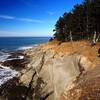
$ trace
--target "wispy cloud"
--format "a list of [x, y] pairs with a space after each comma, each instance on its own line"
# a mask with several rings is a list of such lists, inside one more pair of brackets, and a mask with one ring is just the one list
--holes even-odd
[[14, 36], [12, 37], [21, 36], [32, 36], [34, 34], [30, 32], [26, 33], [28, 32], [23, 32], [17, 31], [17, 32], [5, 30], [0, 30], [0, 37], [9, 37]]
[[17, 20], [21, 21], [30, 22], [39, 23], [43, 23], [45, 21], [35, 19], [23, 18], [17, 18]]
[[12, 20], [16, 18], [15, 17], [6, 15], [0, 15], [0, 18], [3, 19], [8, 19]]
[[18, 33], [15, 32], [13, 32], [2, 30], [0, 30], [0, 36], [10, 36], [8, 35], [12, 36]]
[[26, 22], [35, 23], [43, 23], [45, 21], [36, 19], [26, 18], [18, 18], [13, 16], [5, 15], [0, 15], [0, 19], [10, 20], [14, 20]]
[[[43, 36], [46, 37], [44, 36], [49, 37], [51, 33], [51, 37], [52, 36], [51, 32], [47, 31], [49, 30], [45, 31], [39, 31], [41, 30], [35, 31], [30, 32], [32, 31], [22, 31], [24, 32], [20, 31], [14, 31], [16, 32], [12, 31], [4, 30], [0, 30], [0, 37], [24, 37], [22, 36], [27, 37], [34, 37], [32, 36], [37, 37]], [[47, 33], [48, 33], [48, 34], [47, 35]], [[42, 35], [41, 36], [41, 34], [42, 34]]]
[[47, 11], [48, 14], [50, 15], [54, 15], [55, 13], [51, 11]]
[[34, 1], [32, 0], [18, 0], [20, 1], [24, 4], [29, 7], [38, 7], [38, 5], [34, 4]]

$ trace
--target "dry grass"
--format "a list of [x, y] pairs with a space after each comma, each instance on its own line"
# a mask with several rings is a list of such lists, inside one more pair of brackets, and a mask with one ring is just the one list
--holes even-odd
[[100, 75], [100, 67], [98, 72], [98, 69], [96, 69], [88, 73], [84, 76], [79, 79], [78, 82], [77, 81], [75, 87], [71, 89], [68, 91], [64, 92], [61, 96], [60, 100], [100, 100], [100, 77], [97, 75]]
[[62, 43], [59, 45], [60, 42], [55, 40], [55, 41], [47, 43], [47, 44], [42, 45], [42, 48], [46, 50], [48, 49], [52, 49], [50, 50], [58, 54], [60, 53], [65, 54], [70, 54], [77, 53], [87, 57], [89, 60], [95, 64], [98, 63], [98, 58], [99, 60], [98, 54], [98, 50], [100, 47], [100, 43], [96, 43], [98, 44], [92, 47], [90, 43], [91, 42], [85, 41], [80, 41], [70, 42], [66, 42]]

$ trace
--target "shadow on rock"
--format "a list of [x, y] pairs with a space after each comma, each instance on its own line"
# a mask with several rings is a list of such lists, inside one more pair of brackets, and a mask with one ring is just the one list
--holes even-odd
[[49, 97], [48, 96], [52, 94], [53, 92], [48, 93], [44, 95], [43, 96], [42, 89], [46, 86], [42, 85], [44, 84], [44, 80], [43, 82], [42, 78], [38, 78], [36, 83], [34, 87], [29, 87], [31, 86], [27, 87], [23, 85], [24, 84], [19, 83], [19, 79], [18, 78], [14, 78], [10, 80], [4, 84], [0, 87], [0, 100], [47, 100], [45, 99]]
[[[25, 86], [21, 84], [19, 84], [18, 80], [19, 82], [18, 78], [14, 78], [10, 80], [1, 86], [0, 91], [0, 100], [25, 100], [25, 95], [28, 88]], [[32, 93], [30, 89], [30, 94], [31, 95], [32, 95], [31, 92]], [[30, 98], [29, 100], [31, 100]]]

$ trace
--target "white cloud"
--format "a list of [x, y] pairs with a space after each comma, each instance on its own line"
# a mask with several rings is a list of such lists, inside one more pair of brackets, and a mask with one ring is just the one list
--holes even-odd
[[9, 36], [9, 33], [11, 37], [12, 36], [16, 33], [15, 32], [11, 32], [2, 30], [0, 30], [0, 36]]
[[6, 30], [0, 30], [0, 37], [17, 37], [15, 36], [20, 37], [26, 36], [27, 37], [32, 37], [32, 36], [36, 37], [45, 36], [43, 37], [48, 36], [52, 36], [51, 32], [47, 31], [38, 31], [30, 32], [24, 31], [26, 32], [22, 31], [24, 32], [17, 31], [19, 32], [15, 32]]
[[15, 19], [15, 17], [6, 15], [0, 15], [0, 18], [3, 19], [7, 19], [11, 20]]
[[30, 22], [39, 23], [44, 23], [42, 22], [44, 21], [35, 19], [23, 18], [17, 18], [17, 20], [26, 22]]
[[30, 33], [27, 34], [26, 32], [16, 32], [4, 30], [0, 30], [0, 36], [4, 36], [2, 37], [8, 36], [6, 37], [15, 36], [32, 36], [32, 34]]
[[49, 11], [46, 12], [50, 15], [54, 15], [56, 13]]
[[31, 7], [36, 7], [38, 6], [34, 4], [33, 1], [34, 0], [18, 0], [20, 1], [26, 5], [26, 6]]
[[45, 21], [36, 19], [26, 18], [19, 18], [12, 16], [4, 15], [0, 15], [0, 19], [10, 20], [14, 20], [26, 22], [37, 23], [43, 23]]

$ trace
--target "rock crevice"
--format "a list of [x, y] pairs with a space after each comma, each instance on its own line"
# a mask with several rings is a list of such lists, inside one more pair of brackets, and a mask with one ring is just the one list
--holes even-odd
[[[81, 76], [83, 72], [83, 71], [87, 71], [90, 66], [92, 65], [90, 61], [86, 58], [83, 56], [76, 53], [72, 55], [60, 55], [53, 52], [49, 49], [45, 51], [44, 51], [41, 49], [37, 50], [36, 48], [36, 52], [34, 49], [33, 51], [35, 51], [34, 55], [32, 53], [30, 63], [28, 65], [29, 68], [28, 69], [27, 67], [28, 71], [26, 69], [26, 71], [20, 78], [20, 82], [22, 82], [22, 83], [30, 88], [29, 84], [31, 84], [31, 87], [35, 89], [39, 86], [39, 87], [33, 94], [33, 98], [37, 100], [39, 100], [41, 98], [46, 98], [48, 100], [57, 100], [59, 99], [61, 94], [64, 90], [64, 89], [68, 84], [69, 83], [75, 80]], [[41, 79], [40, 86], [38, 82], [38, 81]], [[38, 96], [35, 95], [39, 94], [38, 95]], [[35, 98], [38, 97], [38, 99]], [[32, 81], [29, 81], [30, 80]]]
[[[22, 100], [60, 100], [62, 94], [66, 94], [66, 91], [68, 91], [74, 87], [75, 85], [76, 79], [78, 82], [83, 74], [84, 73], [88, 72], [92, 66], [92, 62], [87, 59], [87, 58], [82, 55], [78, 54], [77, 52], [73, 54], [61, 54], [54, 52], [53, 52], [52, 48], [45, 50], [39, 46], [35, 48], [33, 48], [25, 52], [25, 53], [29, 58], [30, 56], [29, 62], [25, 67], [20, 73], [22, 73], [19, 77], [18, 79], [19, 81], [18, 85], [25, 86], [25, 90], [23, 96], [20, 97], [24, 98]], [[64, 100], [72, 100], [66, 97], [67, 99]], [[19, 99], [17, 100], [21, 100], [22, 99]], [[14, 100], [13, 98], [12, 100]]]

